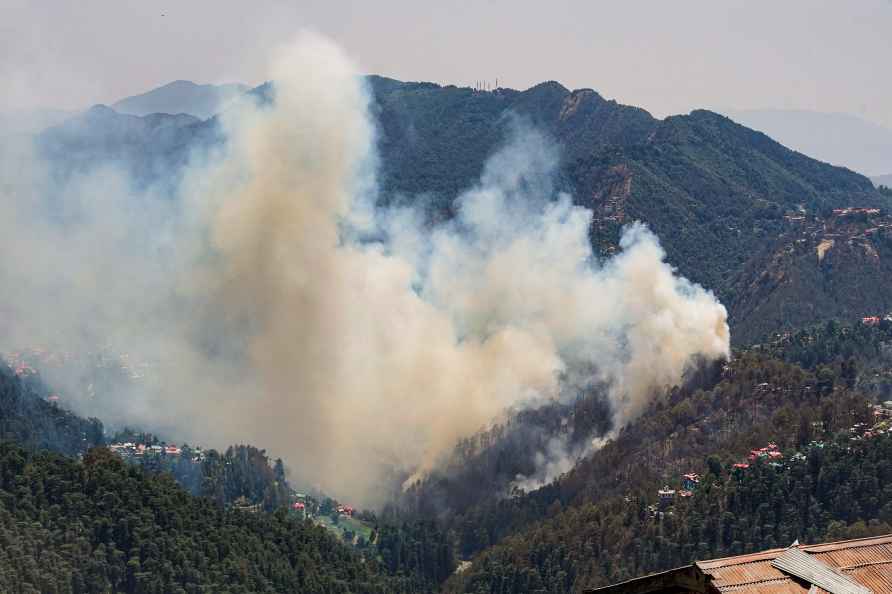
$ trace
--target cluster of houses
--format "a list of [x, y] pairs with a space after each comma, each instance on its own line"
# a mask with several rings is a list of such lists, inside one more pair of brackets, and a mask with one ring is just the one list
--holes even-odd
[[3, 357], [16, 376], [25, 377], [38, 374], [36, 370], [32, 365], [33, 358], [41, 349], [30, 349], [27, 351], [19, 351], [4, 353]]
[[867, 316], [862, 318], [861, 321], [862, 324], [868, 326], [875, 326], [879, 325], [883, 321], [892, 322], [892, 314], [888, 314], [882, 317], [878, 316]]
[[[320, 505], [320, 502], [311, 496], [297, 492], [292, 492], [292, 501], [290, 505], [290, 510], [295, 513], [305, 518], [313, 517], [322, 513], [336, 512], [338, 515], [346, 517], [353, 517], [354, 513], [354, 507], [347, 505], [338, 503], [328, 499], [326, 505]], [[330, 512], [324, 512], [328, 505], [331, 505]]]
[[[52, 351], [38, 347], [33, 347], [22, 350], [3, 353], [2, 356], [17, 376], [25, 376], [36, 375], [39, 368], [60, 367], [65, 365], [76, 359], [75, 355], [69, 352], [61, 351]], [[145, 377], [148, 370], [153, 366], [149, 363], [134, 360], [127, 353], [119, 354], [114, 353], [109, 350], [101, 350], [97, 352], [78, 355], [78, 357], [89, 357], [96, 367], [103, 368], [115, 367], [121, 370], [132, 380], [139, 380]]]
[[38, 373], [38, 367], [45, 366], [50, 366], [59, 367], [71, 361], [74, 357], [72, 353], [59, 351], [50, 351], [46, 349], [38, 347], [33, 347], [22, 350], [3, 353], [2, 357], [18, 376], [23, 376], [34, 375]]
[[872, 215], [879, 215], [881, 211], [879, 208], [865, 207], [853, 207], [849, 207], [833, 209], [832, 213], [835, 216], [845, 216], [857, 214]]
[[[159, 444], [148, 445], [141, 443], [126, 442], [122, 443], [114, 443], [107, 446], [110, 450], [125, 459], [130, 459], [141, 458], [147, 456], [174, 456], [179, 457], [183, 454], [183, 450], [175, 445]], [[200, 462], [204, 460], [205, 456], [204, 451], [199, 447], [188, 449], [188, 453], [192, 462]]]
[[760, 448], [751, 450], [747, 457], [747, 461], [743, 461], [733, 464], [732, 467], [735, 470], [744, 470], [748, 469], [751, 463], [761, 459], [767, 459], [772, 466], [781, 466], [780, 460], [784, 457], [775, 443], [770, 442], [767, 446]]
[[676, 496], [685, 498], [693, 496], [693, 493], [699, 485], [701, 478], [699, 474], [694, 472], [682, 475], [681, 484], [681, 489], [677, 490], [671, 488], [667, 485], [658, 490], [658, 498], [662, 506], [670, 503], [674, 500]]
[[873, 412], [875, 421], [878, 423], [883, 421], [892, 419], [892, 400], [884, 401], [882, 404], [873, 405]]
[[870, 240], [871, 236], [892, 231], [892, 220], [879, 208], [850, 206], [842, 208], [832, 210], [832, 216], [826, 219], [818, 219], [807, 217], [802, 210], [787, 213], [784, 217], [786, 222], [798, 228], [798, 237], [787, 246], [787, 250], [794, 250], [798, 246], [803, 247], [814, 243], [818, 261], [823, 261], [824, 257], [839, 242], [846, 242], [849, 246], [860, 245], [869, 257], [876, 260], [880, 257]]

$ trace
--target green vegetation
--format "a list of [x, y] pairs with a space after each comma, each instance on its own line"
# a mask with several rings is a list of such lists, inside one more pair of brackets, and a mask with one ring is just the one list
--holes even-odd
[[11, 440], [31, 449], [46, 449], [74, 456], [85, 453], [90, 447], [103, 444], [103, 425], [96, 419], [83, 419], [47, 400], [50, 393], [37, 376], [19, 377], [6, 365], [0, 361], [0, 441]]
[[[478, 181], [486, 160], [503, 145], [515, 127], [527, 123], [555, 141], [561, 156], [555, 183], [596, 214], [591, 240], [600, 254], [615, 251], [621, 226], [637, 219], [646, 222], [660, 238], [671, 262], [684, 276], [713, 290], [730, 309], [734, 339], [743, 345], [781, 327], [798, 328], [830, 317], [853, 318], [884, 303], [881, 296], [889, 294], [889, 270], [873, 271], [870, 258], [856, 258], [849, 266], [841, 256], [834, 265], [820, 268], [804, 260], [783, 267], [785, 283], [759, 283], [765, 264], [764, 253], [778, 253], [777, 237], [789, 231], [785, 214], [802, 210], [809, 216], [825, 221], [834, 208], [852, 206], [892, 207], [892, 191], [875, 188], [867, 177], [811, 159], [718, 114], [702, 110], [658, 120], [644, 110], [605, 99], [592, 89], [569, 90], [555, 82], [545, 82], [524, 91], [500, 89], [491, 92], [425, 83], [409, 83], [375, 76], [367, 77], [379, 134], [381, 198], [386, 203], [410, 203], [426, 207], [431, 221], [449, 218], [454, 212], [453, 198]], [[145, 121], [96, 107], [72, 121], [42, 133], [38, 143], [58, 179], [111, 160], [126, 167], [138, 184], [172, 188], [190, 157], [225, 141], [216, 117], [203, 122], [159, 114]], [[269, 83], [251, 93], [271, 101]], [[795, 272], [803, 262], [811, 265], [801, 279]], [[808, 296], [821, 296], [817, 307], [809, 307]], [[755, 312], [767, 298], [769, 306]], [[748, 290], [754, 283], [761, 293]]]
[[[487, 158], [502, 145], [516, 124], [530, 123], [558, 144], [561, 156], [555, 184], [595, 213], [591, 239], [599, 255], [614, 252], [622, 225], [642, 219], [660, 236], [669, 260], [685, 276], [715, 291], [728, 308], [737, 350], [731, 363], [694, 368], [684, 384], [657, 395], [647, 411], [559, 479], [527, 494], [512, 485], [535, 470], [554, 439], [577, 455], [593, 437], [610, 433], [610, 412], [596, 387], [572, 404], [553, 404], [521, 414], [457, 444], [452, 458], [381, 512], [342, 516], [329, 505], [308, 522], [282, 509], [290, 497], [282, 465], [251, 445], [209, 452], [199, 463], [190, 456], [142, 458], [142, 467], [123, 464], [101, 449], [92, 450], [81, 463], [37, 451], [44, 448], [77, 456], [102, 443], [102, 424], [81, 419], [49, 402], [40, 384], [0, 369], [0, 439], [22, 443], [0, 447], [0, 591], [92, 592], [431, 592], [568, 592], [706, 558], [789, 544], [892, 531], [892, 439], [888, 434], [866, 435], [861, 423], [872, 424], [868, 402], [888, 399], [892, 389], [892, 323], [861, 324], [859, 318], [892, 312], [892, 219], [885, 212], [840, 216], [835, 207], [892, 207], [892, 192], [855, 173], [814, 161], [722, 116], [702, 110], [658, 121], [640, 109], [606, 100], [592, 90], [569, 91], [553, 81], [522, 91], [487, 92], [369, 77], [379, 138], [382, 198], [391, 203], [423, 200], [432, 221], [452, 217], [455, 196], [477, 181]], [[217, 121], [179, 123], [161, 135], [160, 120], [122, 138], [116, 113], [99, 108], [70, 125], [46, 132], [39, 142], [63, 176], [114, 156], [130, 167], [139, 183], [157, 184], [156, 173], [182, 167], [194, 149], [223, 143]], [[681, 475], [692, 471], [703, 476], [692, 496], [660, 503], [656, 492], [665, 484], [678, 490]], [[755, 461], [745, 470], [733, 467], [770, 440], [781, 447], [783, 462]], [[230, 508], [241, 497], [267, 511], [250, 515]]]
[[648, 510], [647, 501], [654, 499], [649, 491], [580, 506], [519, 535], [508, 538], [473, 562], [472, 567], [449, 584], [446, 591], [483, 593], [508, 592], [578, 592], [584, 587], [620, 581], [634, 576], [679, 566], [697, 559], [714, 558], [788, 545], [795, 539], [812, 542], [892, 532], [892, 463], [892, 437], [883, 436], [852, 444], [846, 435], [825, 446], [806, 449], [807, 455], [778, 469], [761, 462], [733, 473], [706, 474], [694, 496], [659, 511]]
[[0, 590], [10, 592], [82, 593], [93, 592], [171, 593], [176, 592], [386, 592], [407, 591], [375, 573], [373, 563], [363, 563], [361, 557], [336, 541], [325, 530], [289, 516], [284, 510], [273, 514], [254, 514], [224, 510], [209, 500], [190, 496], [166, 475], [152, 475], [122, 461], [106, 449], [92, 449], [80, 463], [49, 453], [34, 454], [11, 444], [0, 445], [0, 544]]
[[282, 460], [271, 462], [264, 451], [248, 445], [231, 446], [222, 454], [212, 449], [207, 451], [203, 460], [197, 463], [191, 462], [189, 448], [172, 463], [170, 470], [174, 477], [191, 492], [211, 499], [220, 505], [231, 504], [239, 498], [244, 498], [252, 504], [260, 503], [265, 511], [273, 511], [288, 504], [290, 499], [290, 490], [286, 480]]
[[[447, 592], [560, 592], [575, 591], [687, 563], [694, 559], [728, 555], [788, 544], [797, 538], [811, 543], [829, 538], [892, 531], [892, 507], [888, 506], [892, 436], [860, 437], [874, 416], [846, 373], [845, 363], [820, 366], [817, 374], [756, 354], [743, 354], [722, 372], [721, 380], [711, 386], [676, 391], [654, 405], [615, 439], [553, 485], [499, 505], [482, 505], [456, 521], [471, 530], [459, 536], [469, 550], [484, 550], [461, 575], [449, 580]], [[682, 473], [698, 472], [704, 476], [691, 499], [679, 498], [671, 506], [661, 508], [656, 491], [666, 484], [678, 489]], [[785, 454], [782, 467], [746, 460], [750, 450], [774, 440]], [[749, 469], [733, 470], [738, 461], [752, 464]], [[859, 423], [868, 423], [854, 433], [849, 430]], [[805, 459], [792, 459], [800, 451]]]

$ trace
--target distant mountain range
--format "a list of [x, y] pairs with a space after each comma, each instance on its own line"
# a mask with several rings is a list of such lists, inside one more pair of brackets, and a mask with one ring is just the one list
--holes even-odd
[[[410, 83], [374, 76], [368, 78], [379, 130], [380, 176], [383, 197], [424, 195], [433, 221], [451, 217], [454, 196], [477, 181], [486, 159], [504, 143], [513, 125], [507, 114], [515, 114], [555, 140], [563, 152], [557, 183], [595, 213], [591, 240], [603, 256], [617, 251], [620, 227], [637, 219], [646, 222], [659, 236], [670, 261], [683, 275], [713, 290], [730, 309], [733, 336], [737, 343], [755, 341], [767, 332], [799, 327], [832, 315], [847, 319], [873, 314], [892, 305], [885, 296], [892, 293], [892, 282], [869, 275], [876, 258], [850, 258], [840, 244], [823, 266], [817, 266], [816, 246], [808, 257], [815, 261], [806, 276], [794, 274], [797, 261], [786, 258], [771, 268], [777, 282], [757, 283], [765, 268], [755, 265], [791, 241], [792, 217], [804, 215], [817, 230], [836, 208], [854, 206], [892, 209], [892, 199], [862, 175], [812, 159], [719, 114], [703, 110], [659, 120], [642, 109], [607, 100], [591, 89], [568, 90], [556, 82], [545, 82], [524, 91], [505, 89], [485, 91], [426, 83]], [[60, 174], [111, 160], [126, 166], [140, 183], [173, 183], [195, 148], [212, 146], [225, 140], [216, 120], [158, 114], [143, 117], [121, 114], [109, 107], [95, 107], [79, 117], [45, 131], [38, 140]], [[822, 301], [835, 305], [830, 312], [821, 311], [810, 304], [815, 285], [821, 288]], [[271, 98], [269, 83], [249, 92]], [[760, 323], [765, 306], [772, 312], [772, 326]], [[869, 242], [885, 241], [885, 226]], [[863, 286], [851, 287], [845, 279], [862, 279]], [[885, 250], [877, 250], [885, 266]]]
[[[190, 81], [178, 80], [138, 95], [124, 98], [112, 104], [111, 108], [118, 114], [141, 116], [156, 114], [185, 115], [202, 120], [216, 115], [232, 101], [251, 89], [248, 85], [237, 83], [216, 85], [208, 84], [197, 84]], [[88, 112], [79, 110], [41, 109], [22, 109], [8, 112], [0, 112], [0, 137], [38, 134], [48, 128], [65, 122], [71, 119], [77, 120]]]
[[178, 80], [144, 93], [122, 99], [111, 106], [114, 110], [121, 113], [140, 116], [155, 113], [178, 114], [188, 114], [203, 120], [216, 114], [230, 101], [249, 90], [247, 85], [237, 83], [216, 85], [208, 84], [197, 84], [190, 81]]
[[892, 171], [892, 130], [847, 113], [826, 113], [796, 110], [763, 109], [759, 110], [719, 110], [726, 115], [749, 127], [763, 132], [790, 148], [831, 164], [845, 167], [866, 175], [880, 175]]

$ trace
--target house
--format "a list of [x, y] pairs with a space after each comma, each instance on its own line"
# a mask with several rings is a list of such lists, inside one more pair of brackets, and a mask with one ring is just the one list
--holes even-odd
[[697, 561], [690, 565], [664, 572], [637, 578], [609, 586], [586, 590], [586, 594], [719, 594], [723, 593], [746, 594], [877, 594], [890, 592], [892, 581], [892, 535], [812, 545], [801, 545], [795, 543], [789, 547], [706, 561]]
[[880, 324], [880, 317], [875, 316], [862, 317], [862, 324], [870, 326], [874, 326]]
[[[877, 422], [878, 421], [892, 418], [892, 408], [887, 407], [878, 405], [874, 405], [874, 416]], [[892, 404], [891, 402], [886, 404]]]
[[696, 473], [689, 473], [682, 476], [682, 485], [684, 490], [688, 491], [692, 491], [696, 489], [699, 484], [700, 480], [700, 476]]
[[262, 507], [261, 503], [253, 504], [250, 503], [245, 496], [239, 496], [232, 504], [232, 509], [248, 513], [258, 513], [261, 511]]

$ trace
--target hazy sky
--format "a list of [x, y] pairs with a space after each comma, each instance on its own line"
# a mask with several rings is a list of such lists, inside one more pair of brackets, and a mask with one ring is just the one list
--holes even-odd
[[761, 108], [766, 107], [850, 112], [892, 128], [892, 0], [698, 0], [604, 1], [478, 0], [474, 1], [370, 0], [239, 1], [211, 0], [0, 0], [0, 110], [28, 106], [74, 108], [116, 100], [180, 78], [204, 82], [242, 81], [255, 84], [263, 79], [267, 52], [304, 27], [330, 35], [349, 50], [366, 71], [398, 78], [470, 85], [477, 79], [499, 80], [500, 85], [522, 88], [552, 78], [571, 88], [590, 87], [621, 102], [645, 107], [657, 116], [688, 111], [695, 107]]

